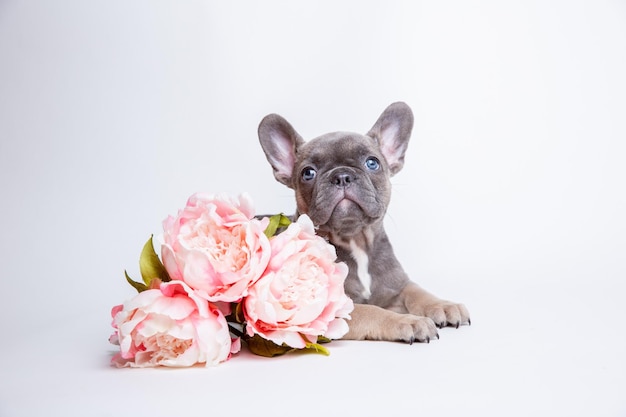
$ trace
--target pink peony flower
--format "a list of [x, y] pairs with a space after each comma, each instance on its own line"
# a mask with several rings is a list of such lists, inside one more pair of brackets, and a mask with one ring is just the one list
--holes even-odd
[[253, 218], [254, 214], [249, 197], [245, 194], [236, 199], [224, 196], [215, 197], [202, 194], [194, 194], [189, 199], [185, 208], [179, 211], [176, 217], [169, 216], [163, 223], [164, 231], [163, 243], [161, 247], [162, 262], [172, 279], [184, 281], [200, 295], [210, 301], [236, 302], [246, 295], [249, 287], [262, 275], [269, 261], [270, 255], [270, 243], [264, 232], [270, 219], [257, 220]]
[[315, 343], [320, 335], [333, 339], [341, 338], [349, 330], [346, 320], [353, 308], [353, 303], [344, 293], [344, 283], [349, 268], [343, 263], [336, 263], [336, 249], [316, 234], [311, 220], [304, 214], [283, 232], [271, 239], [272, 257], [264, 275], [249, 289], [249, 294], [243, 301], [243, 312], [247, 323], [246, 330], [249, 336], [256, 334], [279, 345], [284, 343], [294, 348], [304, 348], [307, 342]]
[[114, 332], [109, 341], [120, 346], [120, 352], [114, 356], [112, 362], [119, 367], [145, 367], [156, 366], [183, 367], [201, 363], [208, 365], [216, 365], [228, 359], [231, 353], [236, 353], [240, 347], [240, 340], [231, 341], [228, 325], [225, 318], [219, 309], [195, 294], [183, 281], [171, 281], [160, 285], [160, 289], [151, 289], [141, 292], [123, 305], [113, 307], [112, 312]]

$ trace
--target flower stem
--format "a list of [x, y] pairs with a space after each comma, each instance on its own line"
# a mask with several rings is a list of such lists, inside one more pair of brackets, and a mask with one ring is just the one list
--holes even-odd
[[239, 337], [245, 340], [246, 334], [229, 323], [228, 324], [228, 325], [230, 332]]

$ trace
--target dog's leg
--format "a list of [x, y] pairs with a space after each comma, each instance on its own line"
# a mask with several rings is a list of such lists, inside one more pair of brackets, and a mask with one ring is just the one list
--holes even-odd
[[453, 326], [458, 328], [461, 324], [471, 324], [469, 313], [467, 309], [463, 304], [455, 303], [440, 299], [426, 291], [411, 281], [403, 290], [400, 295], [408, 312], [415, 315], [428, 317], [433, 320], [437, 327]]
[[349, 331], [342, 339], [353, 340], [370, 340], [403, 341], [411, 344], [415, 341], [426, 342], [439, 337], [435, 323], [429, 317], [420, 317], [410, 314], [401, 314], [373, 305], [355, 304], [355, 308], [351, 314], [352, 318], [348, 321]]

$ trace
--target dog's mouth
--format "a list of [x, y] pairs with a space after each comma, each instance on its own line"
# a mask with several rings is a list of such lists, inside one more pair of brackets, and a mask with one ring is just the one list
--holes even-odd
[[343, 219], [354, 217], [360, 217], [361, 213], [364, 213], [364, 210], [360, 203], [354, 199], [346, 196], [344, 192], [344, 196], [336, 203], [332, 209], [330, 218], [335, 217]]
[[344, 188], [346, 189], [334, 188], [329, 188], [319, 193], [316, 199], [316, 203], [311, 207], [309, 215], [314, 223], [322, 230], [335, 232], [343, 235], [349, 233], [357, 232], [381, 218], [384, 214], [384, 204], [378, 201], [374, 193], [356, 187]]
[[343, 209], [353, 205], [356, 205], [360, 207], [360, 204], [353, 197], [349, 196], [344, 192], [345, 193], [338, 193], [338, 195], [334, 204], [330, 204], [333, 206], [333, 209], [339, 209], [337, 208]]

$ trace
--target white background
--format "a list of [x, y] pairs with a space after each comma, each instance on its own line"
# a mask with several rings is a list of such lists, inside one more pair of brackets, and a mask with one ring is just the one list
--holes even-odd
[[[51, 415], [76, 416], [255, 415], [329, 415], [626, 416], [626, 120], [626, 3], [619, 1], [325, 1], [309, 2], [271, 1], [0, 1], [0, 328], [0, 417]], [[269, 360], [243, 353], [216, 368], [120, 370], [109, 367], [110, 308], [134, 294], [123, 278], [124, 268], [137, 277], [139, 251], [149, 235], [161, 233], [161, 220], [177, 211], [194, 191], [250, 193], [259, 213], [293, 212], [293, 192], [275, 182], [256, 138], [257, 123], [268, 113], [279, 112], [307, 139], [334, 130], [367, 131], [387, 105], [399, 99], [412, 106], [416, 122], [404, 169], [394, 179], [394, 197], [385, 222], [398, 256], [413, 279], [442, 297], [465, 302], [472, 314], [473, 326], [441, 330], [441, 341], [410, 346], [395, 343], [338, 341], [329, 345], [331, 356], [295, 355]]]

